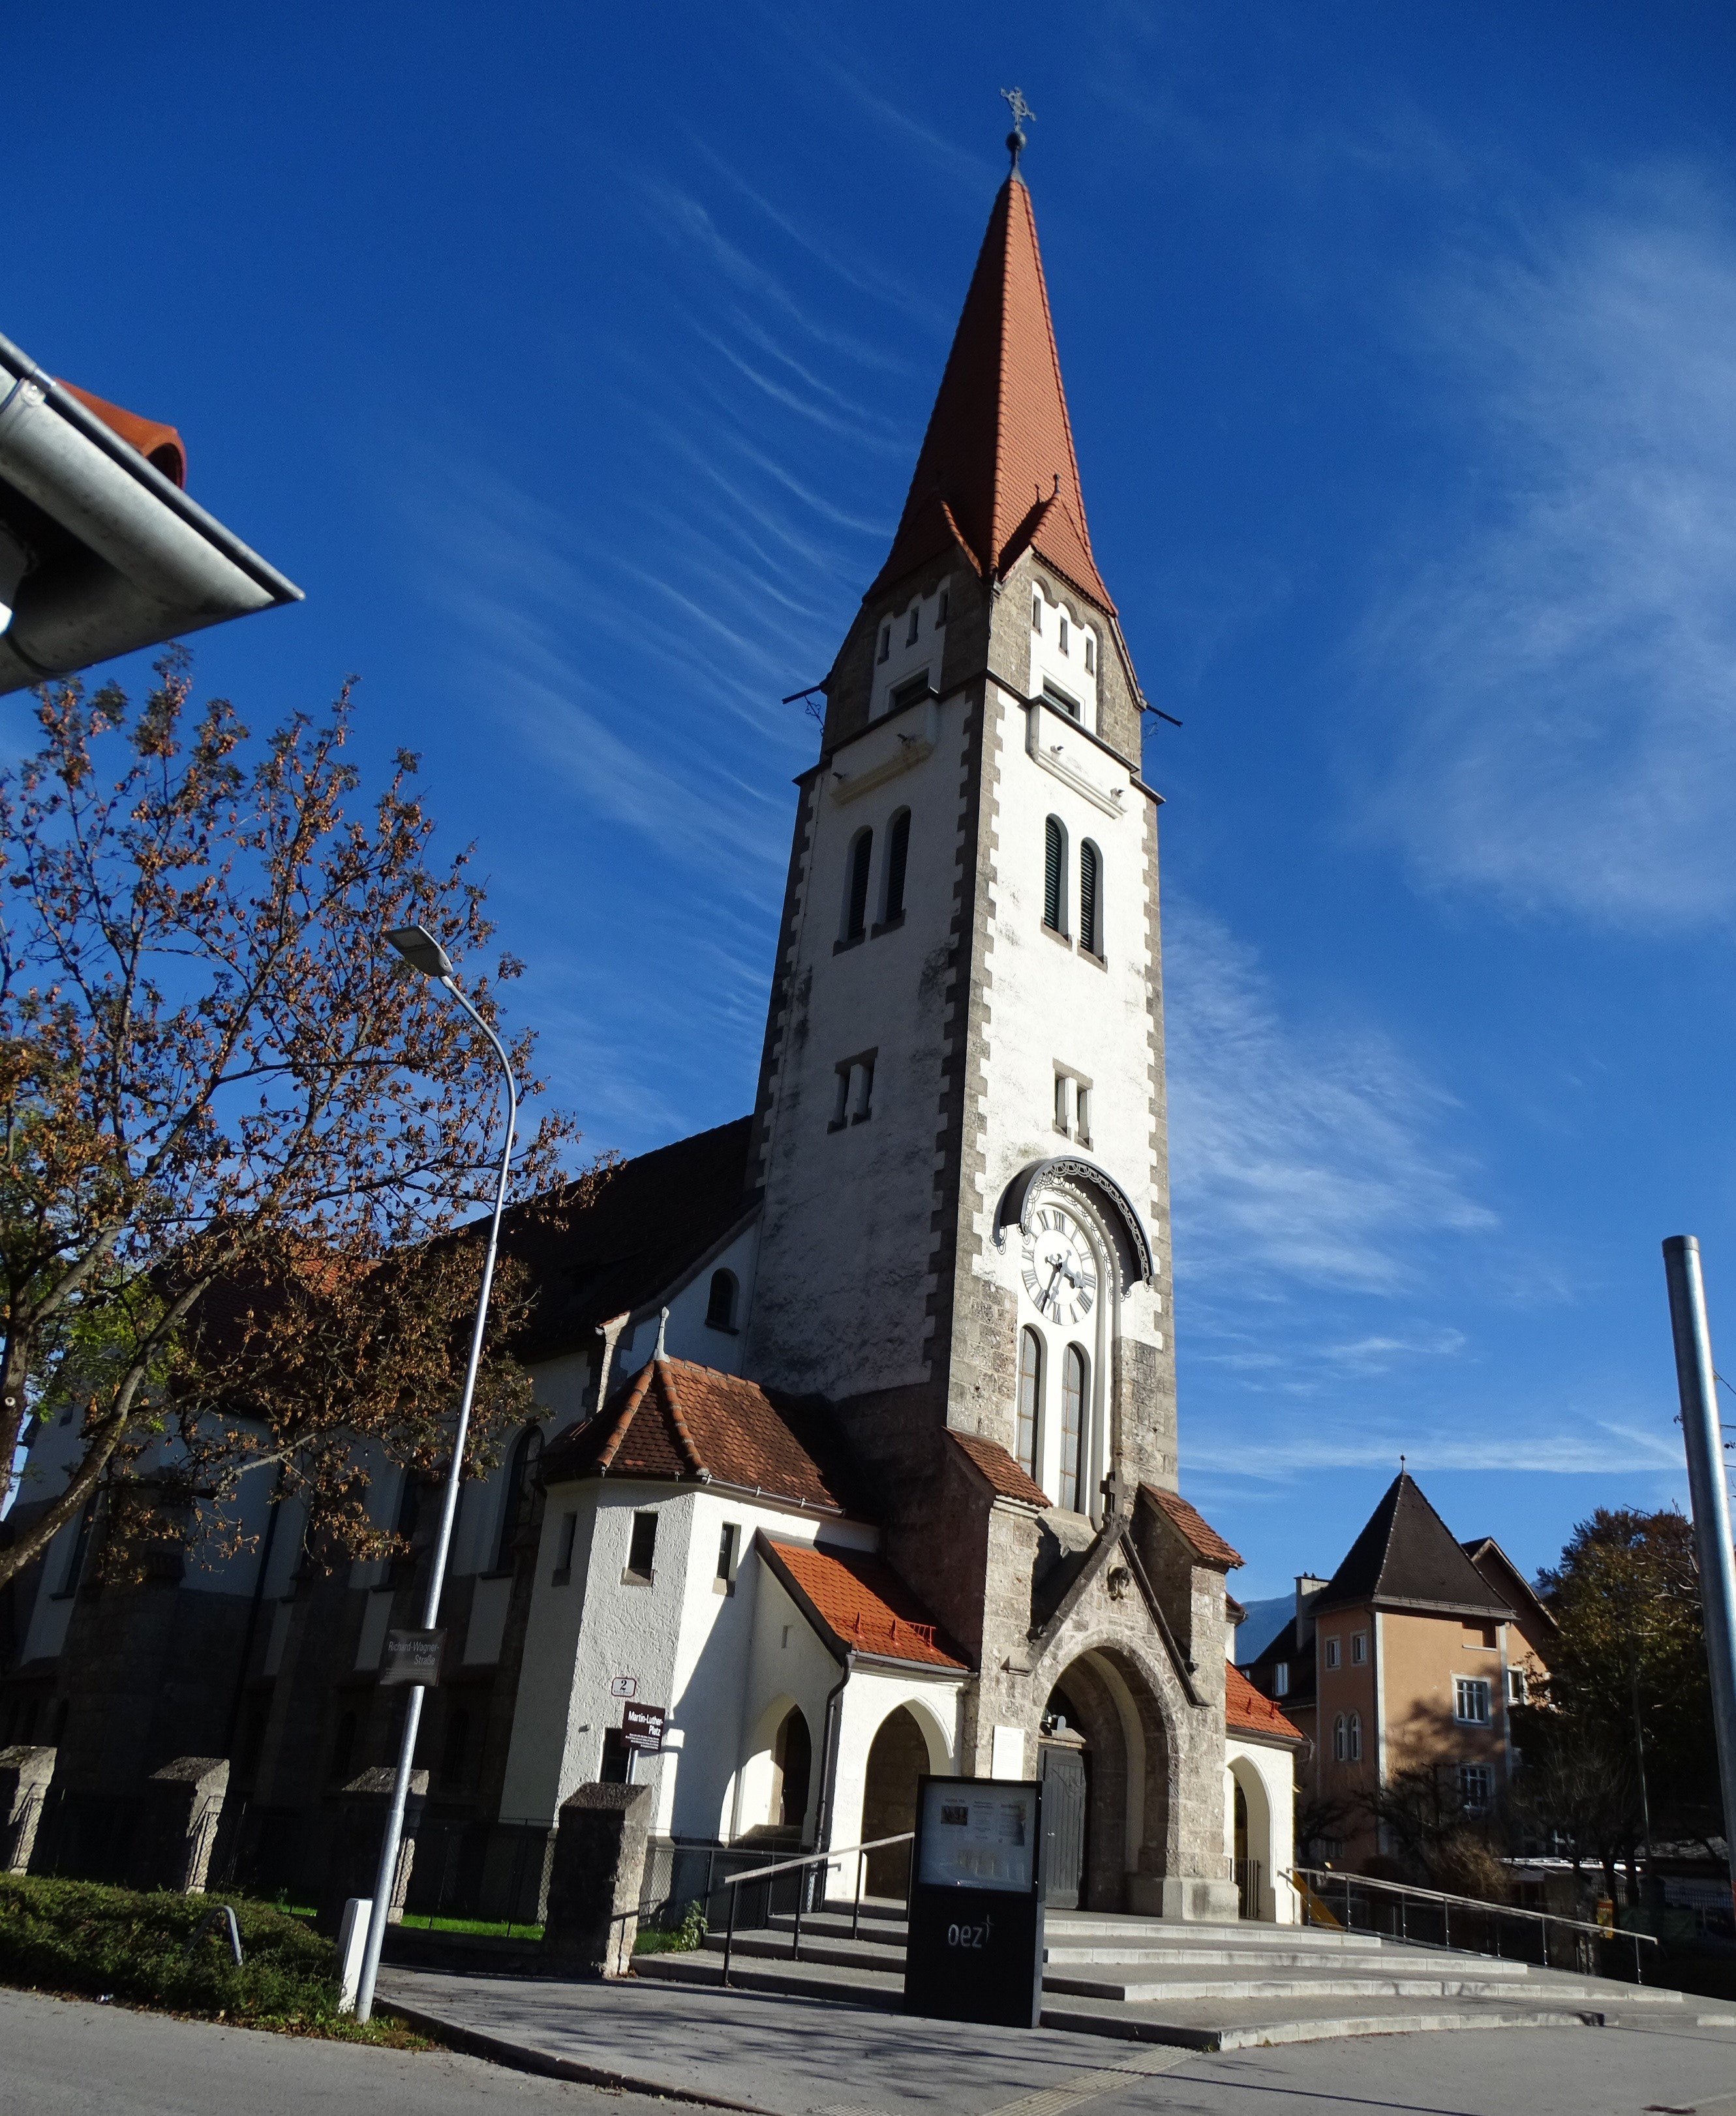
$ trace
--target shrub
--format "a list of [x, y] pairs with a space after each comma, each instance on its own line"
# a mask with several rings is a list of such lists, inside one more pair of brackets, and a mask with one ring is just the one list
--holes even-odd
[[25, 1877], [0, 1878], [0, 1983], [104, 1998], [241, 2024], [375, 2040], [412, 2040], [398, 2024], [375, 2022], [363, 2028], [339, 2010], [334, 1944], [271, 1906], [244, 1901], [233, 1902], [245, 1960], [237, 1967], [221, 1921], [196, 1941], [195, 1932], [222, 1898], [131, 1890], [93, 1883]]

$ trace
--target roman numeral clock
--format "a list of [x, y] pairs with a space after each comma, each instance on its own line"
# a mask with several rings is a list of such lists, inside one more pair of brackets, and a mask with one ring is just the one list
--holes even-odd
[[1047, 1320], [1066, 1325], [1078, 1324], [1092, 1312], [1098, 1286], [1092, 1251], [1082, 1226], [1065, 1208], [1051, 1204], [1037, 1210], [1023, 1239], [1023, 1278], [1032, 1302]]

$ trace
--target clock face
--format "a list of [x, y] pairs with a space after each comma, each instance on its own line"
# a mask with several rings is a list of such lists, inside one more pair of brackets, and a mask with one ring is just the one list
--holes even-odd
[[1080, 1323], [1091, 1313], [1096, 1299], [1097, 1281], [1094, 1256], [1082, 1226], [1071, 1213], [1057, 1205], [1046, 1205], [1037, 1210], [1023, 1244], [1023, 1280], [1032, 1302], [1046, 1319], [1065, 1326]]

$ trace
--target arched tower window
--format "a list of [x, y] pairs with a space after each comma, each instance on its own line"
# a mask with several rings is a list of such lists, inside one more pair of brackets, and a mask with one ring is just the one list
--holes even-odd
[[1045, 830], [1044, 924], [1056, 932], [1064, 932], [1066, 899], [1066, 843], [1065, 829], [1057, 817], [1052, 816], [1047, 819]]
[[1068, 1345], [1063, 1358], [1061, 1405], [1061, 1506], [1066, 1511], [1079, 1511], [1085, 1477], [1084, 1455], [1086, 1431], [1087, 1361], [1084, 1350], [1076, 1345]]
[[1027, 1327], [1021, 1331], [1018, 1391], [1017, 1460], [1034, 1482], [1038, 1476], [1038, 1445], [1042, 1385], [1043, 1346], [1037, 1331]]
[[735, 1320], [738, 1285], [734, 1273], [726, 1269], [721, 1269], [713, 1273], [710, 1285], [706, 1320], [707, 1326], [718, 1330], [733, 1332], [736, 1327]]
[[1347, 1732], [1348, 1760], [1360, 1761], [1362, 1755], [1362, 1744], [1360, 1713], [1352, 1713], [1349, 1717]]
[[542, 1436], [538, 1427], [527, 1425], [515, 1442], [509, 1459], [493, 1571], [501, 1574], [513, 1570], [516, 1557], [529, 1531], [535, 1504], [536, 1470], [542, 1447]]
[[1335, 1760], [1343, 1762], [1347, 1756], [1347, 1725], [1345, 1715], [1342, 1714], [1336, 1716], [1333, 1723], [1333, 1753]]
[[1088, 952], [1100, 958], [1103, 954], [1102, 934], [1101, 859], [1098, 847], [1089, 840], [1082, 841], [1080, 849], [1080, 916], [1078, 936], [1080, 946]]
[[896, 812], [890, 824], [885, 854], [882, 921], [887, 923], [902, 918], [905, 908], [905, 895], [911, 814], [907, 807]]
[[851, 843], [849, 862], [842, 939], [847, 942], [862, 940], [866, 932], [873, 842], [873, 831], [863, 828]]

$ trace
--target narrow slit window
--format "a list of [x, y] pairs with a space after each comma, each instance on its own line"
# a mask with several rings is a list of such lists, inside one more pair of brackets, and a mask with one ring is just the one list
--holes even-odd
[[910, 812], [905, 808], [894, 816], [888, 831], [886, 858], [883, 921], [887, 923], [903, 918], [910, 826]]
[[1033, 631], [1041, 634], [1043, 628], [1043, 601], [1040, 594], [1034, 592], [1031, 623]]
[[1060, 652], [1066, 656], [1070, 651], [1070, 631], [1069, 620], [1064, 614], [1058, 619], [1057, 634], [1057, 642]]
[[936, 619], [937, 629], [944, 628], [949, 621], [950, 611], [950, 596], [948, 590], [942, 589], [938, 598]]
[[1017, 1447], [1019, 1464], [1034, 1481], [1037, 1476], [1038, 1423], [1042, 1382], [1042, 1341], [1035, 1330], [1027, 1327], [1021, 1332], [1019, 1380]]
[[1063, 932], [1066, 902], [1066, 835], [1059, 819], [1052, 816], [1046, 821], [1045, 838], [1044, 925], [1057, 932]]
[[1094, 956], [1102, 957], [1100, 853], [1094, 843], [1086, 840], [1081, 843], [1080, 856], [1080, 913], [1079, 938], [1081, 947]]
[[624, 1577], [636, 1583], [648, 1584], [653, 1579], [657, 1516], [654, 1511], [636, 1511], [632, 1518], [629, 1557]]
[[1094, 674], [1096, 666], [1095, 642], [1094, 635], [1089, 632], [1085, 635], [1084, 644], [1084, 666], [1087, 674]]
[[1349, 1716], [1347, 1732], [1348, 1749], [1348, 1760], [1356, 1762], [1361, 1760], [1362, 1749], [1361, 1726], [1360, 1714], [1353, 1712]]
[[721, 1530], [716, 1577], [718, 1587], [726, 1589], [733, 1585], [736, 1574], [739, 1534], [739, 1525], [734, 1523], [725, 1523]]
[[865, 829], [859, 833], [851, 846], [843, 939], [849, 942], [860, 940], [865, 936], [873, 846], [873, 831]]
[[1075, 1094], [1075, 1116], [1074, 1135], [1080, 1144], [1088, 1147], [1091, 1144], [1091, 1089], [1082, 1083], [1076, 1086]]
[[906, 646], [915, 644], [919, 634], [920, 609], [919, 605], [914, 605], [909, 611], [906, 636]]
[[1083, 1456], [1085, 1433], [1086, 1366], [1084, 1354], [1077, 1345], [1068, 1346], [1063, 1359], [1061, 1485], [1061, 1505], [1065, 1510], [1079, 1512], [1084, 1480]]
[[883, 664], [889, 658], [891, 634], [891, 627], [889, 622], [882, 628], [877, 660]]
[[1335, 1760], [1342, 1762], [1347, 1760], [1347, 1722], [1344, 1714], [1336, 1715], [1333, 1723], [1333, 1753]]

